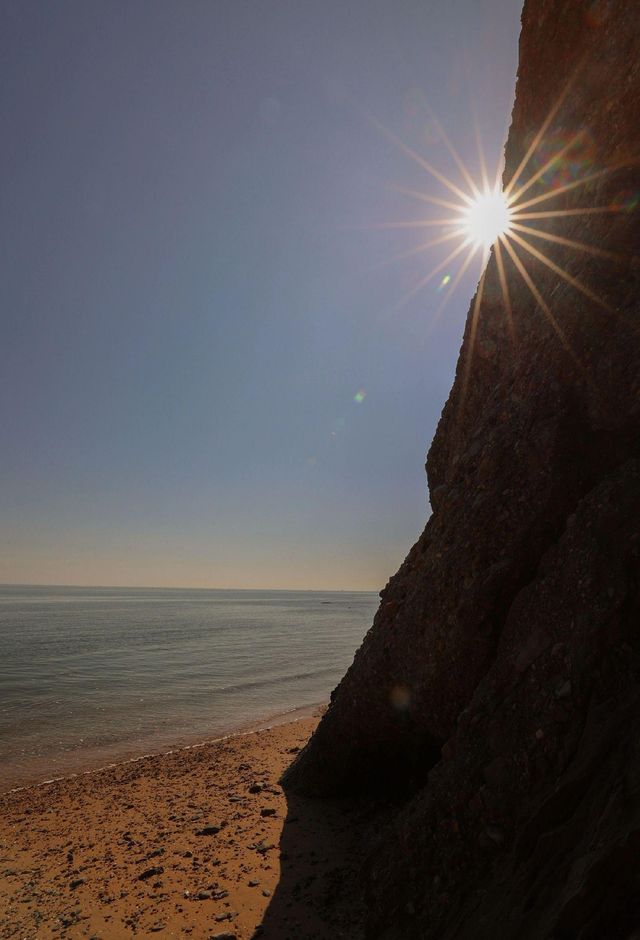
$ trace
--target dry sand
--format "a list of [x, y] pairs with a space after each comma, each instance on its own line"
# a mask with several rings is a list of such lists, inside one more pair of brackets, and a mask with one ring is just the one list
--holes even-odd
[[0, 936], [4, 938], [89, 937], [97, 938], [156, 937], [233, 938], [359, 938], [362, 912], [355, 877], [358, 830], [369, 823], [372, 809], [343, 801], [316, 801], [292, 796], [288, 802], [276, 781], [317, 724], [317, 718], [305, 718], [288, 724], [102, 770], [0, 796]]

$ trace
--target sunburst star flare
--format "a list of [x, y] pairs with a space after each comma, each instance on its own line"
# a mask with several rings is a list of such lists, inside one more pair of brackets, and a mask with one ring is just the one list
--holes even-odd
[[[427, 192], [396, 186], [396, 191], [412, 199], [453, 210], [449, 217], [438, 216], [383, 223], [375, 228], [440, 229], [440, 235], [395, 256], [395, 261], [417, 254], [439, 244], [454, 243], [445, 259], [419, 277], [416, 283], [392, 309], [395, 313], [430, 283], [436, 275], [456, 261], [459, 270], [449, 270], [437, 289], [446, 288], [444, 297], [434, 314], [428, 333], [438, 319], [474, 258], [480, 258], [478, 295], [482, 294], [483, 274], [493, 249], [511, 338], [515, 341], [505, 265], [510, 264], [522, 279], [549, 321], [553, 321], [548, 305], [536, 287], [521, 255], [515, 251], [515, 245], [585, 296], [602, 309], [609, 310], [608, 304], [543, 250], [544, 243], [616, 261], [616, 252], [548, 230], [548, 223], [559, 224], [566, 220], [630, 211], [637, 207], [613, 203], [602, 205], [589, 204], [536, 208], [541, 204], [579, 190], [620, 168], [616, 166], [594, 166], [591, 159], [574, 160], [577, 144], [588, 135], [583, 129], [569, 138], [553, 132], [552, 123], [571, 85], [570, 81], [533, 138], [515, 173], [503, 190], [499, 183], [500, 169], [495, 174], [496, 183], [491, 187], [478, 129], [476, 134], [482, 181], [475, 181], [445, 133], [443, 139], [462, 182], [453, 181], [376, 120], [374, 124], [379, 131], [447, 191], [446, 198]], [[554, 329], [566, 349], [566, 341], [554, 320]], [[473, 325], [471, 344], [472, 357], [476, 329]], [[474, 324], [480, 314], [475, 303]], [[523, 202], [523, 197], [533, 189], [533, 194]]]
[[479, 194], [472, 205], [463, 211], [462, 222], [462, 229], [472, 243], [477, 247], [488, 251], [499, 237], [509, 232], [511, 212], [507, 201], [502, 191], [497, 188]]

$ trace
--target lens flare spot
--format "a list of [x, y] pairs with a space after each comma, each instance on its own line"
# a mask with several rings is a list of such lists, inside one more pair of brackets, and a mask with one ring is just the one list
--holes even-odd
[[615, 207], [621, 212], [632, 212], [636, 210], [640, 204], [640, 193], [627, 190], [618, 193], [614, 200]]
[[447, 273], [442, 279], [437, 289], [437, 291], [441, 291], [442, 290], [450, 283], [451, 279], [451, 275]]
[[363, 402], [366, 396], [366, 392], [364, 389], [360, 389], [354, 396], [354, 402], [359, 403], [359, 404]]
[[391, 705], [395, 710], [401, 712], [406, 711], [410, 708], [411, 696], [410, 690], [405, 684], [399, 684], [392, 687], [389, 696]]
[[495, 189], [480, 194], [474, 202], [463, 214], [463, 229], [468, 241], [485, 250], [489, 249], [500, 236], [507, 233], [509, 229], [511, 213], [506, 199], [501, 190]]
[[595, 160], [595, 144], [587, 129], [583, 128], [578, 133], [563, 131], [548, 135], [540, 144], [537, 152], [531, 161], [533, 169], [544, 170], [541, 176], [542, 185], [549, 189], [556, 189], [584, 177], [592, 170]]

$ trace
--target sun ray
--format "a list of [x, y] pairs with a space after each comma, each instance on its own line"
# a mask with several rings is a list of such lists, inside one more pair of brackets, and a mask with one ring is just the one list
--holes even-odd
[[405, 188], [394, 183], [391, 188], [395, 191], [421, 201], [458, 211], [464, 208], [460, 204], [429, 195], [419, 191]]
[[396, 303], [389, 313], [389, 315], [394, 315], [403, 307], [421, 290], [444, 268], [454, 260], [468, 245], [468, 240], [464, 240], [463, 242], [450, 252], [445, 259], [444, 259], [424, 277]]
[[534, 298], [541, 308], [551, 324], [567, 354], [573, 363], [583, 380], [595, 393], [599, 398], [599, 389], [592, 376], [577, 354], [573, 351], [560, 326], [549, 306], [544, 300], [535, 284], [515, 250], [509, 243], [508, 238], [503, 237], [502, 241], [516, 267], [530, 290]]
[[531, 226], [527, 226], [512, 221], [510, 224], [510, 230], [516, 230], [550, 242], [573, 248], [580, 251], [597, 256], [619, 261], [623, 256], [614, 252], [599, 248], [589, 244], [561, 236], [546, 232]]
[[549, 321], [560, 340], [563, 347], [568, 354], [582, 372], [583, 367], [579, 360], [573, 351], [560, 326], [549, 306], [544, 299], [524, 265], [507, 238], [503, 237], [501, 240], [504, 246], [521, 276], [529, 289], [532, 295]]
[[482, 142], [477, 112], [474, 104], [472, 108], [473, 114], [473, 120], [476, 143], [480, 167], [482, 186], [482, 191], [486, 192], [490, 190], [490, 187], [486, 162], [484, 150]]
[[485, 265], [477, 290], [472, 313], [469, 340], [469, 349], [465, 363], [461, 393], [460, 409], [462, 410], [465, 402], [469, 384], [475, 349], [475, 343], [476, 339], [480, 308], [483, 296], [487, 269]]
[[397, 221], [374, 223], [362, 226], [353, 226], [357, 230], [363, 230], [367, 231], [371, 230], [398, 229], [412, 229], [433, 227], [462, 226], [463, 218], [462, 216], [443, 219], [421, 220]]
[[536, 171], [517, 191], [514, 196], [509, 196], [509, 205], [516, 203], [524, 193], [542, 177], [557, 161], [562, 159], [567, 152], [585, 135], [585, 131], [581, 130], [557, 152], [547, 160], [545, 164]]
[[587, 184], [612, 172], [618, 167], [610, 167], [593, 172], [577, 180], [575, 180], [556, 189], [552, 189], [523, 203], [509, 203], [513, 212], [518, 212], [522, 210], [568, 192], [578, 187]]
[[563, 147], [556, 153], [541, 167], [536, 172], [526, 183], [521, 186], [513, 197], [509, 197], [508, 201], [510, 206], [519, 200], [523, 194], [541, 178], [557, 161], [562, 159], [567, 152], [585, 135], [585, 131], [581, 130]]
[[396, 255], [386, 261], [382, 262], [378, 267], [385, 266], [426, 251], [430, 248], [447, 242], [460, 237], [459, 232], [455, 231], [449, 233], [422, 243]]
[[504, 190], [505, 198], [508, 199], [520, 176], [534, 153], [537, 149], [551, 123], [554, 119], [565, 100], [582, 67], [582, 62], [578, 67], [570, 78], [535, 135], [530, 145], [513, 175]]
[[537, 249], [526, 240], [516, 233], [512, 231], [509, 237], [522, 246], [525, 250], [593, 302], [610, 313], [611, 307], [589, 288], [550, 259], [542, 252]]
[[469, 205], [473, 203], [473, 199], [455, 184], [400, 139], [397, 135], [387, 128], [373, 116], [368, 116], [369, 121], [385, 136], [410, 158], [461, 199]]
[[470, 174], [438, 118], [425, 99], [425, 103], [432, 119], [436, 125], [444, 143], [467, 185], [473, 198], [479, 196], [479, 189]]
[[612, 204], [607, 206], [587, 207], [562, 210], [552, 210], [537, 212], [529, 212], [521, 213], [516, 211], [511, 216], [511, 221], [520, 221], [529, 219], [562, 218], [578, 216], [611, 213], [618, 213], [621, 211], [618, 205]]
[[423, 343], [428, 338], [451, 299], [458, 285], [476, 254], [477, 250], [472, 244], [467, 255], [452, 281], [449, 285], [443, 300], [433, 315], [429, 326], [423, 339]]
[[508, 285], [505, 272], [502, 252], [501, 239], [499, 238], [495, 244], [495, 254], [499, 280], [502, 292], [510, 337], [513, 345], [516, 346], [516, 338], [515, 327]]
[[436, 127], [450, 155], [454, 161], [471, 194], [475, 197], [479, 192], [477, 186], [443, 126], [438, 116], [432, 107], [423, 90], [420, 90], [420, 97], [428, 113], [430, 118]]

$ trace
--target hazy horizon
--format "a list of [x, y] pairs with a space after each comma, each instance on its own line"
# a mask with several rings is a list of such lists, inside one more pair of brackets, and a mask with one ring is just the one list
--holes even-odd
[[360, 593], [368, 594], [379, 593], [374, 589], [328, 588], [300, 588], [278, 587], [272, 588], [205, 585], [200, 586], [170, 585], [130, 584], [126, 585], [106, 584], [76, 584], [24, 582], [20, 583], [0, 582], [0, 589], [9, 588], [51, 588], [93, 590], [134, 590], [181, 591], [220, 591], [231, 592], [252, 591], [258, 593]]
[[456, 266], [413, 295], [424, 274], [444, 256], [439, 249], [412, 252], [425, 238], [424, 230], [380, 228], [385, 222], [423, 218], [425, 206], [399, 189], [443, 191], [375, 125], [376, 120], [447, 175], [459, 178], [432, 109], [475, 178], [479, 173], [474, 111], [491, 169], [500, 158], [513, 101], [521, 0], [437, 0], [433, 3], [354, 0], [348, 3], [153, 2], [96, 4], [7, 0], [0, 11], [0, 104], [4, 133], [0, 203], [4, 244], [0, 333], [0, 583], [32, 585], [379, 591], [402, 562], [430, 513], [423, 461], [453, 379], [465, 318], [479, 275], [475, 263], [465, 272], [443, 318], [432, 322]]

